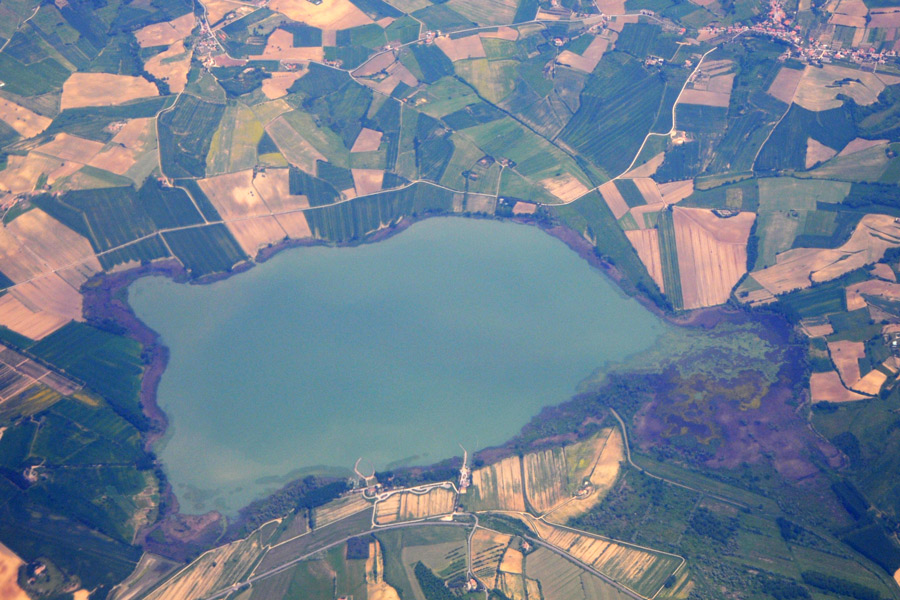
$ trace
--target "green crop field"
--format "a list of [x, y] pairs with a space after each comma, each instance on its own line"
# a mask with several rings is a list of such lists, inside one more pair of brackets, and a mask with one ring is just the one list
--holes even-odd
[[175, 256], [182, 262], [190, 275], [195, 278], [214, 273], [228, 271], [236, 264], [247, 257], [224, 225], [210, 225], [204, 227], [166, 232], [162, 234], [167, 245]]
[[201, 177], [205, 175], [206, 160], [214, 133], [220, 122], [225, 111], [224, 105], [205, 101], [188, 94], [182, 94], [171, 110], [163, 112], [158, 119], [159, 142], [161, 166], [167, 175], [175, 177]]

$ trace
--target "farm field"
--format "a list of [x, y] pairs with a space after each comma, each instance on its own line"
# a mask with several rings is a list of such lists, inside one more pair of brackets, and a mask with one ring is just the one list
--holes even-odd
[[415, 489], [408, 491], [393, 494], [385, 500], [379, 500], [375, 502], [374, 513], [374, 524], [381, 525], [404, 521], [415, 520], [452, 513], [456, 498], [455, 491], [438, 486], [420, 494]]

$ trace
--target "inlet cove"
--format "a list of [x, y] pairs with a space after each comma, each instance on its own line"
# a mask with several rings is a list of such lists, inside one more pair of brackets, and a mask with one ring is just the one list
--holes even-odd
[[368, 469], [432, 463], [461, 453], [460, 444], [472, 450], [502, 443], [517, 432], [541, 407], [566, 401], [596, 368], [651, 347], [667, 326], [620, 290], [560, 241], [533, 227], [498, 221], [432, 217], [384, 241], [355, 247], [304, 247], [286, 251], [244, 273], [209, 285], [182, 285], [162, 277], [141, 278], [129, 288], [129, 299], [138, 317], [160, 334], [171, 355], [158, 392], [158, 403], [170, 419], [170, 429], [156, 448], [177, 494], [187, 511], [218, 509], [229, 513], [300, 475], [316, 472], [349, 472], [360, 456]]

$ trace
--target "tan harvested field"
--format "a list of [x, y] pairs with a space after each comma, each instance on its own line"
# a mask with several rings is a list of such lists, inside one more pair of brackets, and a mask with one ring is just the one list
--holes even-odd
[[401, 600], [397, 591], [383, 580], [384, 570], [383, 556], [379, 541], [374, 541], [369, 544], [369, 557], [366, 561], [366, 569], [365, 567], [367, 590], [367, 600]]
[[283, 116], [279, 116], [266, 127], [267, 132], [278, 147], [283, 155], [289, 162], [310, 173], [314, 173], [316, 169], [316, 160], [326, 161], [325, 157], [287, 123]]
[[142, 48], [165, 45], [168, 46], [187, 37], [191, 32], [195, 23], [195, 18], [193, 13], [188, 13], [171, 21], [149, 25], [141, 29], [137, 30], [134, 34], [138, 43]]
[[644, 199], [649, 204], [663, 204], [663, 199], [659, 188], [655, 181], [649, 178], [632, 178], [632, 180]]
[[595, 37], [590, 44], [581, 55], [579, 55], [567, 50], [562, 52], [557, 59], [558, 63], [586, 73], [591, 73], [596, 67], [609, 45], [609, 39], [599, 37]]
[[472, 58], [484, 58], [486, 54], [479, 35], [474, 34], [469, 36], [453, 39], [448, 36], [442, 36], [435, 39], [435, 43], [447, 56], [451, 61], [455, 61]]
[[383, 136], [383, 132], [370, 129], [363, 127], [351, 148], [351, 152], [370, 152], [377, 151], [380, 145]]
[[84, 164], [88, 162], [103, 149], [104, 145], [103, 143], [83, 138], [66, 133], [58, 133], [53, 140], [35, 148], [34, 152], [58, 158], [65, 161], [69, 161], [78, 162]]
[[200, 0], [207, 12], [207, 18], [210, 25], [216, 25], [227, 13], [248, 7], [240, 2], [234, 2], [230, 0]]
[[852, 389], [861, 393], [873, 396], [877, 395], [886, 381], [888, 376], [876, 369], [873, 369], [852, 386]]
[[628, 212], [629, 208], [621, 194], [615, 185], [614, 181], [608, 181], [599, 187], [599, 191], [617, 220]]
[[566, 459], [566, 454], [563, 448], [555, 448], [527, 454], [524, 457], [525, 493], [532, 508], [540, 513], [545, 513], [569, 498]]
[[276, 29], [268, 38], [266, 47], [261, 55], [252, 56], [249, 58], [259, 60], [314, 61], [320, 61], [324, 59], [324, 50], [321, 46], [317, 47], [293, 47], [293, 34], [283, 29]]
[[243, 171], [202, 179], [197, 182], [225, 221], [241, 217], [265, 215], [271, 212], [253, 186], [253, 171], [248, 169]]
[[190, 68], [192, 51], [185, 49], [183, 41], [179, 40], [171, 45], [167, 50], [148, 59], [145, 64], [145, 70], [157, 78], [166, 82], [172, 93], [181, 93], [184, 89], [187, 82], [187, 75]]
[[555, 523], [566, 523], [569, 519], [582, 515], [600, 503], [614, 484], [621, 468], [621, 463], [625, 460], [623, 440], [620, 431], [616, 428], [607, 428], [593, 438], [566, 448], [570, 485], [580, 487], [585, 480], [590, 481], [593, 489], [587, 497], [575, 497], [547, 515], [547, 519]]
[[658, 186], [663, 202], [668, 205], [677, 203], [691, 195], [694, 188], [692, 179], [659, 184]]
[[870, 28], [881, 28], [890, 29], [900, 27], [900, 7], [892, 7], [888, 8], [876, 8], [869, 11], [870, 20], [869, 25]]
[[80, 274], [81, 279], [72, 285], [78, 287], [92, 275], [102, 269], [89, 241], [39, 209], [33, 209], [21, 215], [6, 226], [10, 233], [14, 235], [24, 247], [36, 255], [52, 269], [59, 270], [69, 267], [76, 267]]
[[476, 575], [480, 578], [490, 587], [496, 587], [496, 581], [500, 564], [506, 549], [509, 545], [511, 536], [480, 527], [475, 530], [471, 540], [471, 546], [472, 568]]
[[302, 239], [312, 237], [312, 232], [305, 216], [302, 212], [295, 212], [293, 213], [278, 215], [275, 218], [285, 231], [290, 238], [295, 239]]
[[522, 512], [525, 508], [521, 476], [520, 457], [513, 456], [491, 465], [472, 471], [472, 485], [476, 487], [483, 507]]
[[25, 138], [30, 138], [35, 136], [42, 132], [49, 126], [51, 119], [40, 115], [24, 107], [14, 103], [4, 98], [0, 98], [0, 119]]
[[11, 294], [5, 294], [0, 299], [0, 324], [20, 334], [30, 338], [38, 340], [43, 338], [66, 324], [71, 320], [61, 316], [37, 310], [25, 305]]
[[866, 17], [868, 9], [863, 1], [864, 0], [841, 0], [834, 12], [837, 14], [841, 14]]
[[[891, 301], [900, 301], [900, 284], [887, 281], [875, 280], [870, 280], [848, 286], [845, 291], [846, 295], [847, 310], [856, 310], [864, 308], [867, 304], [862, 294], [869, 295], [879, 296]], [[888, 266], [883, 263], [878, 264], [885, 266], [892, 276], [893, 272]]]
[[[510, 600], [527, 600], [527, 592], [525, 586], [524, 579], [521, 574], [515, 574], [500, 572], [498, 574], [496, 587]], [[541, 598], [538, 594], [537, 598]]]
[[25, 156], [12, 155], [8, 157], [7, 167], [0, 174], [0, 192], [20, 193], [33, 191], [42, 174], [47, 176], [47, 183], [51, 185], [63, 178], [73, 174], [83, 166], [79, 163], [64, 161], [31, 152]]
[[888, 140], [868, 140], [860, 138], [856, 138], [851, 141], [839, 152], [838, 156], [844, 156], [865, 150], [870, 148], [888, 143]]
[[301, 70], [289, 72], [275, 72], [271, 73], [271, 77], [263, 80], [262, 85], [262, 90], [265, 96], [270, 99], [276, 99], [287, 95], [287, 89], [291, 87], [305, 72]]
[[517, 40], [519, 36], [518, 30], [512, 27], [506, 26], [499, 26], [496, 31], [484, 31], [479, 33], [479, 36], [483, 38], [488, 38], [503, 39], [513, 41]]
[[87, 164], [124, 176], [138, 160], [141, 155], [155, 147], [155, 135], [154, 118], [137, 118], [128, 121], [105, 148], [90, 160]]
[[830, 24], [834, 25], [864, 29], [866, 26], [866, 19], [862, 16], [855, 16], [840, 14], [834, 14], [828, 19]]
[[0, 598], [7, 600], [29, 600], [29, 596], [20, 588], [17, 582], [18, 568], [24, 564], [23, 560], [1, 543], [0, 544]]
[[804, 70], [793, 69], [786, 67], [782, 67], [775, 78], [767, 91], [768, 94], [788, 104], [792, 103], [795, 93], [804, 73]]
[[49, 273], [26, 283], [19, 284], [15, 287], [9, 290], [8, 295], [12, 296], [31, 311], [60, 318], [67, 322], [71, 320], [82, 320], [82, 296], [77, 290], [56, 273]]
[[348, 0], [323, 0], [320, 4], [316, 5], [304, 0], [271, 0], [268, 5], [269, 9], [279, 12], [295, 21], [302, 22], [314, 27], [333, 30], [350, 28], [373, 23], [372, 19]]
[[833, 362], [844, 384], [849, 387], [853, 387], [860, 379], [860, 370], [858, 360], [865, 356], [865, 345], [861, 342], [845, 341], [829, 342], [828, 347]]
[[[579, 533], [537, 521], [533, 521], [537, 534], [548, 543], [567, 552], [577, 559], [587, 564], [633, 590], [649, 572], [658, 570], [660, 561], [671, 562], [671, 557], [664, 558], [652, 553], [584, 533]], [[661, 575], [662, 581], [672, 571]]]
[[412, 87], [418, 85], [418, 80], [406, 66], [399, 62], [397, 62], [387, 70], [392, 77], [396, 77], [400, 81]]
[[618, 32], [620, 34], [626, 24], [633, 24], [638, 23], [640, 19], [640, 15], [636, 14], [627, 14], [623, 15], [621, 14], [615, 17], [609, 24], [609, 29]]
[[519, 574], [523, 573], [523, 567], [524, 557], [522, 552], [511, 547], [509, 547], [504, 554], [500, 564], [500, 570], [507, 573], [515, 574]]
[[865, 399], [867, 397], [857, 393], [846, 389], [842, 384], [839, 376], [836, 371], [830, 371], [823, 373], [813, 373], [810, 377], [810, 394], [813, 403], [820, 402], [845, 402]]
[[808, 337], [824, 337], [833, 333], [833, 327], [826, 319], [807, 319], [800, 322], [801, 327]]
[[351, 169], [352, 174], [355, 185], [357, 196], [361, 196], [374, 193], [380, 191], [383, 183], [384, 171], [379, 169]]
[[533, 214], [537, 211], [538, 205], [528, 202], [521, 201], [517, 201], [513, 208], [513, 214], [518, 215], [528, 215]]
[[637, 178], [650, 177], [655, 174], [660, 165], [664, 162], [665, 155], [664, 151], [659, 153], [646, 162], [636, 167], [621, 177], [626, 179], [633, 178]]
[[753, 273], [754, 279], [774, 296], [789, 291], [808, 287], [814, 282], [822, 282], [831, 280], [853, 270], [875, 262], [881, 259], [888, 248], [900, 245], [900, 225], [894, 222], [894, 218], [886, 215], [869, 214], [863, 217], [848, 241], [841, 247], [834, 249], [800, 248], [786, 251], [777, 256], [775, 265]]
[[657, 229], [640, 229], [636, 230], [625, 231], [626, 236], [634, 247], [638, 255], [651, 277], [657, 284], [661, 291], [665, 292], [661, 264], [661, 256], [659, 246]]
[[544, 179], [538, 183], [554, 196], [562, 201], [567, 203], [573, 201], [589, 192], [589, 188], [569, 173], [558, 176]]
[[413, 491], [406, 491], [394, 494], [383, 501], [375, 502], [375, 523], [381, 525], [403, 521], [415, 520], [453, 513], [456, 495], [452, 489], [438, 488], [432, 488], [428, 492], [420, 494]]
[[318, 508], [314, 509], [314, 521], [317, 527], [322, 527], [364, 510], [371, 509], [372, 504], [365, 500], [360, 493], [353, 495], [340, 498]]
[[288, 235], [273, 216], [255, 216], [257, 217], [227, 221], [226, 226], [233, 235], [238, 243], [249, 256], [254, 257], [260, 249], [283, 241]]
[[808, 169], [821, 162], [828, 160], [836, 155], [837, 151], [811, 138], [807, 138], [807, 147], [805, 159], [805, 168]]
[[375, 56], [356, 69], [352, 74], [356, 77], [368, 77], [384, 71], [394, 63], [396, 58], [393, 52], [385, 52]]
[[267, 169], [266, 171], [257, 173], [253, 179], [253, 185], [264, 203], [271, 213], [281, 213], [309, 207], [308, 199], [303, 195], [290, 195], [289, 190], [289, 169]]
[[599, 10], [606, 15], [620, 15], [625, 13], [625, 0], [596, 0], [595, 3]]
[[[820, 68], [806, 66], [803, 77], [795, 93], [794, 101], [801, 106], [813, 111], [821, 111], [841, 106], [843, 102], [836, 97], [840, 94], [852, 97], [858, 104], [867, 105], [877, 102], [877, 98], [886, 85], [879, 77], [872, 73], [856, 69], [834, 65], [826, 65]], [[836, 81], [848, 80], [845, 85], [834, 85]]]
[[877, 277], [889, 281], [896, 282], [896, 275], [891, 267], [884, 263], [877, 263], [871, 268], [871, 273]]
[[728, 107], [730, 99], [730, 93], [725, 93], [693, 89], [685, 89], [679, 99], [679, 103], [724, 107]]
[[900, 569], [899, 569], [894, 573], [893, 577], [895, 581], [899, 586], [900, 584]]
[[717, 305], [727, 301], [733, 288], [746, 271], [746, 243], [755, 218], [755, 213], [745, 212], [729, 218], [719, 218], [711, 210], [681, 208], [676, 206], [672, 209], [684, 308], [691, 309]]
[[24, 248], [16, 237], [6, 228], [0, 228], [0, 271], [14, 282], [22, 282], [32, 278], [47, 269], [46, 264], [38, 256]]
[[120, 105], [135, 99], [158, 96], [159, 93], [155, 85], [142, 77], [136, 77], [103, 73], [90, 73], [76, 72], [71, 75], [63, 85], [63, 90], [61, 100], [61, 109], [75, 108], [79, 107]]
[[262, 554], [264, 547], [260, 542], [258, 533], [254, 532], [249, 537], [206, 552], [147, 596], [145, 600], [198, 600], [215, 592], [226, 588], [236, 583]]

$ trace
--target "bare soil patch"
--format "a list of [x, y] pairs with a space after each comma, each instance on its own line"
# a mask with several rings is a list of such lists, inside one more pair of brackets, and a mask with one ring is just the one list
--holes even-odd
[[513, 208], [513, 214], [518, 215], [530, 215], [535, 213], [537, 209], [537, 205], [529, 202], [517, 201]]
[[282, 214], [275, 217], [278, 222], [290, 238], [295, 239], [302, 239], [312, 237], [312, 231], [303, 212], [295, 212], [294, 213]]
[[554, 196], [567, 203], [573, 201], [587, 193], [590, 189], [569, 173], [566, 173], [559, 176], [545, 179], [538, 182]]
[[0, 98], [0, 119], [12, 128], [24, 138], [30, 138], [35, 136], [42, 132], [49, 126], [51, 119], [40, 115], [24, 107], [14, 103], [4, 98]]
[[664, 161], [665, 157], [665, 152], [661, 152], [649, 160], [641, 165], [633, 169], [621, 177], [624, 179], [650, 177], [655, 174]]
[[276, 99], [287, 95], [287, 91], [304, 73], [304, 71], [299, 70], [288, 72], [276, 72], [272, 73], [270, 78], [264, 79], [262, 83], [262, 90], [266, 97], [270, 99]]
[[870, 19], [869, 28], [883, 28], [888, 29], [900, 27], [900, 7], [892, 7], [888, 8], [878, 8], [870, 10]]
[[253, 186], [253, 173], [250, 169], [237, 172], [199, 180], [198, 183], [222, 217], [226, 221], [242, 217], [267, 215], [271, 212]]
[[690, 209], [675, 207], [673, 217], [684, 308], [691, 309], [717, 305], [727, 301], [733, 288], [746, 271], [746, 246], [750, 231], [755, 219], [755, 213], [746, 212], [727, 218], [720, 218], [711, 211], [703, 209]]
[[188, 13], [171, 21], [149, 25], [136, 31], [134, 35], [138, 43], [142, 48], [165, 45], [170, 45], [187, 37], [191, 32], [195, 23], [195, 18], [193, 13]]
[[813, 403], [820, 402], [845, 402], [865, 399], [868, 397], [846, 389], [841, 382], [839, 375], [836, 371], [829, 371], [824, 373], [813, 373], [810, 378], [810, 392]]
[[145, 64], [145, 70], [157, 78], [166, 82], [172, 93], [181, 93], [184, 89], [187, 82], [187, 75], [190, 67], [192, 51], [185, 49], [183, 41], [179, 40], [171, 45], [167, 50], [150, 58]]
[[267, 5], [270, 9], [281, 13], [293, 20], [323, 29], [337, 30], [350, 28], [373, 23], [372, 19], [348, 0], [324, 0], [317, 5], [310, 2], [294, 0], [273, 0]]
[[[293, 34], [283, 29], [276, 29], [269, 37], [265, 48], [262, 55], [252, 56], [251, 59], [266, 60], [309, 61], [320, 61], [324, 59], [324, 51], [322, 47], [293, 47]], [[304, 1], [303, 3], [313, 5]]]
[[658, 240], [658, 230], [654, 229], [642, 229], [638, 230], [625, 231], [625, 234], [634, 247], [638, 255], [651, 277], [657, 284], [662, 292], [665, 292], [661, 263], [661, 258]]
[[606, 202], [616, 219], [620, 218], [628, 212], [629, 208], [627, 204], [619, 191], [616, 187], [614, 181], [608, 181], [600, 186], [598, 190]]
[[227, 221], [226, 225], [242, 248], [250, 256], [254, 258], [261, 248], [281, 242], [286, 238], [287, 234], [274, 217], [270, 216], [260, 216], [250, 218]]
[[858, 361], [865, 356], [865, 345], [861, 342], [845, 341], [829, 342], [828, 345], [829, 351], [833, 362], [844, 384], [849, 387], [853, 387], [861, 378], [859, 365]]
[[436, 38], [435, 43], [448, 57], [452, 61], [474, 58], [484, 58], [486, 54], [479, 35], [475, 34], [469, 36], [453, 39], [448, 36], [443, 36]]
[[786, 67], [782, 67], [775, 78], [767, 91], [768, 94], [788, 104], [792, 103], [795, 93], [800, 82], [803, 77], [804, 71]]
[[375, 56], [356, 69], [352, 74], [357, 77], [368, 77], [385, 70], [393, 64], [396, 59], [393, 52], [385, 52]]
[[383, 132], [363, 127], [351, 148], [351, 152], [370, 152], [377, 151], [381, 143]]
[[382, 188], [384, 171], [379, 169], [351, 169], [352, 174], [358, 196], [370, 194], [380, 191]]
[[0, 546], [0, 597], [9, 600], [29, 600], [28, 595], [19, 586], [17, 582], [18, 568], [24, 564], [23, 560], [1, 543]]
[[810, 137], [811, 138], [807, 138], [807, 147], [805, 161], [805, 167], [808, 169], [821, 162], [828, 160], [836, 155], [837, 151], [817, 141]]
[[860, 138], [856, 138], [848, 143], [840, 152], [837, 156], [844, 156], [865, 150], [888, 142], [888, 140], [868, 140]]
[[155, 85], [143, 78], [105, 73], [88, 73], [76, 72], [71, 75], [63, 85], [61, 104], [62, 109], [92, 106], [99, 106], [120, 105], [135, 99], [159, 96], [158, 90]]
[[15, 193], [29, 192], [33, 191], [41, 175], [46, 175], [48, 184], [52, 185], [58, 180], [73, 174], [81, 168], [81, 164], [41, 155], [32, 152], [24, 156], [12, 155], [8, 157], [7, 168], [0, 172], [0, 191]]
[[88, 164], [124, 176], [137, 161], [140, 156], [149, 150], [155, 140], [154, 118], [147, 118], [131, 119], [115, 136], [107, 147], [90, 160]]

